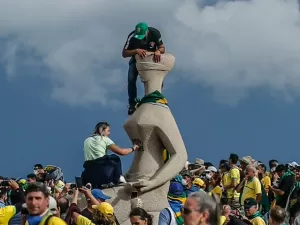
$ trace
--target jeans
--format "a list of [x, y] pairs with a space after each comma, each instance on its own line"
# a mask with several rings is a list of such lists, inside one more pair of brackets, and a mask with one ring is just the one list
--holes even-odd
[[91, 183], [93, 188], [97, 188], [101, 187], [101, 185], [112, 183], [117, 184], [119, 183], [119, 179], [122, 174], [122, 170], [120, 157], [114, 154], [110, 155], [106, 155], [100, 158], [94, 160], [88, 161], [85, 162], [83, 166], [85, 169], [82, 173], [82, 178], [84, 186], [88, 183]]
[[132, 57], [129, 62], [128, 77], [128, 90], [129, 104], [130, 106], [134, 106], [136, 103], [135, 98], [136, 100], [137, 94], [137, 88], [136, 83], [138, 75], [138, 71], [137, 71], [135, 58]]

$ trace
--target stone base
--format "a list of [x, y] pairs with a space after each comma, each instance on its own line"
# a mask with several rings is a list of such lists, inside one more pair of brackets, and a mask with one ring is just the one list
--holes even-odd
[[[113, 197], [107, 202], [111, 203], [114, 208], [116, 217], [121, 225], [130, 225], [129, 215], [132, 208], [136, 206], [132, 205], [131, 198], [132, 191], [135, 190], [132, 186], [132, 184], [126, 184], [128, 185], [104, 189], [103, 192], [107, 195]], [[169, 205], [166, 197], [166, 193], [168, 193], [169, 187], [169, 182], [156, 189], [149, 192], [143, 193], [138, 193], [138, 198], [143, 202], [143, 207], [147, 212], [153, 216], [154, 224], [158, 224], [158, 220], [160, 212], [165, 208], [169, 207]]]

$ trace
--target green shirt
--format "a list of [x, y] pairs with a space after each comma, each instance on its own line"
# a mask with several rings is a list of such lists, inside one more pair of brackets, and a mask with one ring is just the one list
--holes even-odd
[[85, 161], [93, 160], [105, 156], [107, 153], [107, 149], [108, 149], [110, 145], [114, 144], [114, 143], [110, 138], [105, 136], [95, 135], [96, 136], [91, 136], [87, 138], [84, 142], [84, 153]]

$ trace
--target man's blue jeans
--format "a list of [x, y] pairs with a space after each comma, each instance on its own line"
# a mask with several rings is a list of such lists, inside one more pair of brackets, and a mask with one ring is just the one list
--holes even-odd
[[137, 94], [137, 87], [136, 83], [138, 75], [138, 71], [137, 71], [135, 58], [132, 57], [129, 62], [128, 77], [128, 90], [129, 104], [130, 106], [134, 106], [136, 103], [135, 98], [136, 100]]

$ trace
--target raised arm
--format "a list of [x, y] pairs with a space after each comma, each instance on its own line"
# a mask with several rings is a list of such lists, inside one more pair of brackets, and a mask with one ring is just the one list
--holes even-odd
[[131, 148], [121, 148], [115, 144], [110, 144], [108, 148], [113, 152], [118, 155], [125, 156], [123, 155], [127, 155], [131, 153], [137, 149], [138, 147], [139, 146], [135, 145]]
[[137, 54], [137, 49], [135, 49], [133, 45], [133, 41], [132, 41], [134, 37], [132, 36], [134, 36], [134, 32], [131, 32], [128, 36], [124, 46], [123, 49], [122, 53], [122, 57], [127, 58], [127, 57], [131, 57]]

